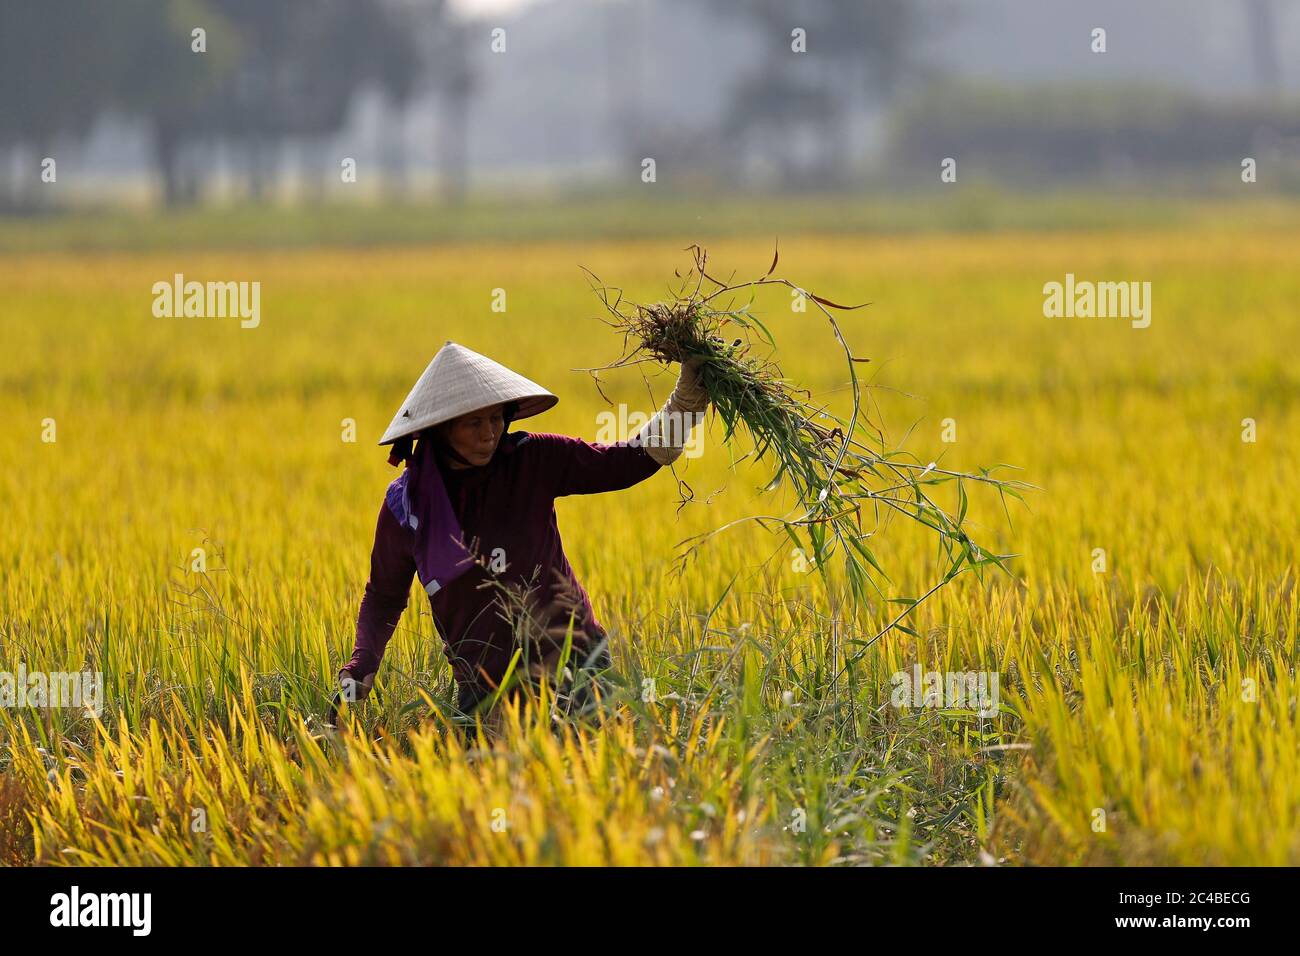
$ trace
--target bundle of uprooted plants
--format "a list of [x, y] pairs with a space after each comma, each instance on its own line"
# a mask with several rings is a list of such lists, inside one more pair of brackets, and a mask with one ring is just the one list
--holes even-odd
[[[873, 594], [904, 607], [867, 645], [894, 627], [911, 632], [904, 621], [919, 604], [960, 573], [992, 565], [1006, 570], [1004, 559], [976, 543], [967, 532], [967, 483], [978, 483], [997, 491], [1005, 511], [1007, 495], [1020, 499], [1024, 483], [992, 477], [989, 467], [975, 473], [949, 470], [888, 445], [884, 431], [869, 417], [857, 366], [869, 360], [854, 356], [831, 310], [850, 311], [864, 307], [839, 305], [774, 275], [778, 255], [762, 278], [733, 284], [715, 279], [707, 270], [707, 251], [693, 244], [693, 268], [684, 275], [671, 301], [642, 304], [630, 301], [587, 271], [610, 316], [601, 318], [623, 337], [624, 351], [617, 361], [590, 372], [598, 372], [648, 362], [665, 364], [700, 358], [702, 379], [716, 413], [725, 425], [724, 441], [730, 446], [738, 433], [747, 432], [753, 447], [743, 456], [769, 462], [774, 471], [766, 488], [773, 491], [787, 481], [798, 505], [785, 516], [763, 515], [746, 518], [774, 530], [782, 529], [830, 585], [826, 568], [835, 557], [843, 563], [851, 601], [861, 605]], [[844, 418], [813, 402], [811, 394], [786, 380], [772, 356], [777, 347], [771, 332], [751, 310], [754, 289], [777, 284], [794, 290], [824, 316], [843, 357], [852, 399], [852, 412]], [[877, 580], [888, 578], [874, 551], [872, 540], [896, 515], [926, 527], [937, 540], [942, 568], [933, 587], [916, 598], [888, 597]], [[955, 484], [955, 510], [949, 511], [936, 502], [936, 485]], [[707, 534], [688, 539], [681, 564], [706, 540], [738, 523], [733, 521]], [[738, 306], [733, 302], [741, 291], [749, 292], [749, 301]], [[766, 357], [754, 354], [761, 344], [769, 348]]]

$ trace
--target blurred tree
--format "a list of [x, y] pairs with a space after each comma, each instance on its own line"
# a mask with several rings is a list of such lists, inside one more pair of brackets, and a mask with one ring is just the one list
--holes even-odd
[[419, 68], [418, 49], [401, 9], [377, 0], [315, 0], [310, 4], [265, 3], [261, 0], [209, 0], [234, 26], [244, 41], [237, 67], [211, 100], [207, 112], [210, 128], [243, 147], [248, 194], [254, 200], [264, 199], [272, 173], [271, 162], [280, 145], [289, 138], [315, 144], [323, 152], [325, 139], [343, 127], [355, 93], [366, 83], [375, 83], [396, 106], [407, 103]]
[[[229, 21], [200, 0], [115, 0], [111, 26], [100, 39], [114, 63], [111, 90], [112, 103], [123, 111], [145, 117], [151, 130], [154, 162], [161, 182], [163, 199], [169, 206], [196, 199], [199, 186], [197, 169], [182, 164], [184, 144], [209, 133], [209, 102], [223, 80], [231, 74], [240, 54], [240, 40]], [[195, 29], [205, 30], [205, 52], [195, 51]]]
[[[325, 154], [324, 140], [343, 127], [356, 91], [373, 83], [396, 109], [406, 108], [421, 73], [421, 49], [410, 4], [395, 0], [314, 0], [310, 3], [282, 3], [248, 0], [61, 0], [49, 3], [0, 3], [0, 140], [0, 151], [28, 150], [44, 157], [58, 135], [84, 135], [100, 112], [112, 108], [146, 119], [163, 200], [170, 205], [197, 200], [203, 168], [222, 141], [241, 148], [250, 197], [260, 199], [267, 193], [276, 151], [289, 138], [307, 144], [306, 150]], [[463, 66], [440, 79], [458, 97], [467, 87]], [[442, 19], [444, 0], [433, 0], [431, 9]], [[34, 163], [30, 183], [39, 184], [39, 170]], [[202, 29], [202, 45], [193, 35]]]
[[66, 0], [51, 4], [0, 3], [0, 139], [0, 155], [12, 162], [26, 149], [30, 164], [11, 187], [7, 176], [0, 180], [0, 208], [19, 209], [40, 206], [48, 190], [41, 189], [39, 160], [53, 155], [55, 141], [59, 136], [84, 137], [108, 100], [112, 62], [111, 51], [101, 42], [114, 17], [108, 6], [95, 0]]
[[[846, 116], [864, 96], [869, 99], [886, 99], [905, 74], [922, 22], [918, 5], [907, 0], [709, 0], [714, 9], [728, 16], [752, 20], [767, 42], [767, 51], [756, 68], [734, 90], [724, 129], [724, 139], [773, 158], [784, 186], [841, 182], [852, 166], [845, 134]], [[807, 52], [794, 53], [792, 30], [803, 29]], [[812, 141], [808, 157], [800, 156], [800, 130]]]
[[418, 30], [425, 69], [423, 79], [437, 94], [440, 110], [437, 141], [435, 151], [441, 176], [444, 201], [455, 204], [462, 200], [468, 187], [468, 137], [471, 101], [477, 89], [477, 81], [470, 64], [468, 52], [471, 32], [481, 25], [474, 22], [458, 20], [452, 17], [446, 0], [430, 0], [419, 11]]
[[1277, 25], [1272, 0], [1246, 0], [1246, 11], [1248, 20], [1253, 64], [1255, 69], [1257, 87], [1265, 96], [1275, 96], [1281, 91], [1282, 81], [1276, 46]]
[[984, 179], [1027, 187], [1086, 180], [1171, 183], [1177, 174], [1207, 167], [1235, 168], [1241, 160], [1243, 144], [1277, 144], [1300, 140], [1300, 117], [1290, 101], [1208, 98], [1182, 89], [1126, 82], [1004, 86], [962, 78], [937, 82], [911, 96], [892, 118], [890, 158], [903, 182], [909, 175], [934, 180], [937, 157], [948, 155], [953, 143], [961, 143], [963, 177], [976, 181]]

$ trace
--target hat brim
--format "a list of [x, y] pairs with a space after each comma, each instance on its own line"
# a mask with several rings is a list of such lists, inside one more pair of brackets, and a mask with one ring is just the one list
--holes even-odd
[[[518, 399], [506, 399], [480, 407], [490, 407], [510, 401], [515, 401], [518, 405], [518, 410], [511, 420], [516, 421], [537, 415], [555, 406], [559, 400], [558, 396], [548, 394], [522, 397]], [[447, 422], [478, 409], [468, 409], [425, 422], [408, 430], [385, 438], [378, 443], [381, 446], [392, 444], [404, 438], [416, 435], [445, 422]]]

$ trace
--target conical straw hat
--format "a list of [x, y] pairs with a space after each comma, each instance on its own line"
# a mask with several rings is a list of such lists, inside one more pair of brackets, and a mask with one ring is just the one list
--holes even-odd
[[513, 419], [518, 420], [546, 411], [558, 402], [558, 397], [535, 383], [487, 357], [448, 340], [435, 356], [408, 395], [378, 444], [384, 445], [474, 410], [509, 401], [518, 402], [519, 410]]

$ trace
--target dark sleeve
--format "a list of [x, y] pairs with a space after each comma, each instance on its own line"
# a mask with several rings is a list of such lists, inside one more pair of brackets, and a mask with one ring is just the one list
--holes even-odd
[[410, 533], [399, 524], [386, 504], [381, 506], [372, 550], [370, 574], [361, 603], [356, 625], [356, 641], [351, 660], [344, 666], [357, 681], [377, 670], [388, 642], [408, 602], [412, 578], [416, 570]]
[[574, 437], [556, 434], [541, 433], [531, 435], [529, 441], [533, 443], [534, 464], [539, 482], [549, 488], [555, 497], [579, 494], [590, 494], [620, 490], [631, 486], [653, 475], [661, 466], [640, 446], [622, 442], [615, 444], [593, 443]]

